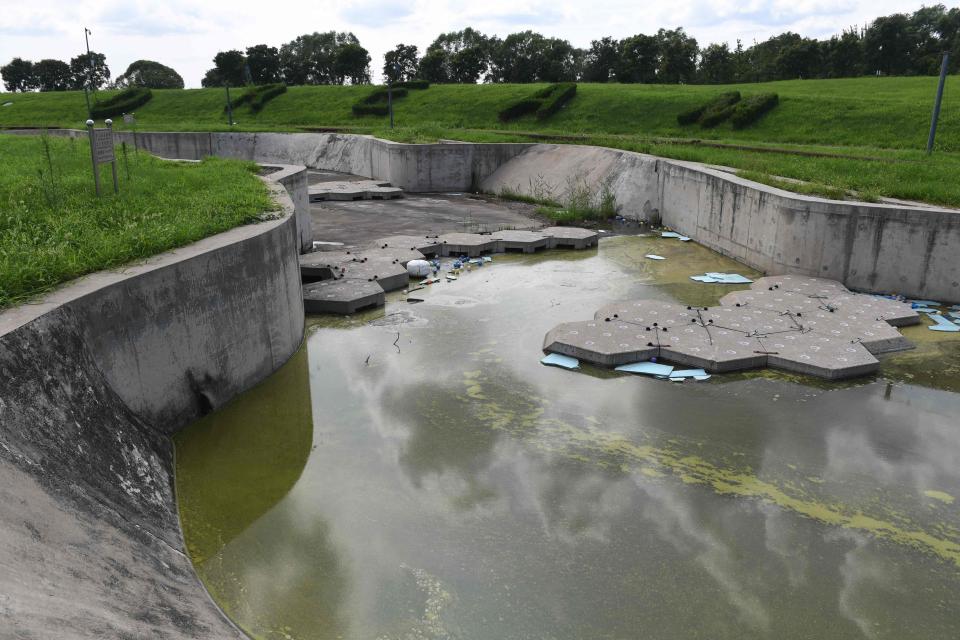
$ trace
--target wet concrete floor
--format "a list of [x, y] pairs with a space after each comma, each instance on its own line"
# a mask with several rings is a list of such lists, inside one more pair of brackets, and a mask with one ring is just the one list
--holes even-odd
[[[765, 370], [679, 384], [588, 368], [576, 373], [539, 365], [541, 338], [557, 322], [585, 318], [608, 301], [645, 296], [695, 305], [712, 305], [733, 286], [694, 283], [687, 276], [708, 271], [752, 272], [699, 246], [655, 238], [620, 237], [603, 240], [596, 251], [497, 256], [493, 264], [422, 291], [419, 305], [391, 293], [386, 308], [347, 318], [312, 318], [305, 346], [283, 370], [218, 413], [201, 420], [177, 438], [177, 486], [186, 539], [199, 573], [217, 602], [254, 638], [399, 638], [530, 639], [637, 638], [948, 638], [960, 635], [960, 433], [960, 339], [916, 326], [905, 331], [919, 348], [884, 358], [879, 376], [838, 384]], [[658, 262], [643, 258], [648, 252], [668, 258]]]
[[[390, 235], [434, 235], [453, 232], [477, 233], [498, 231], [504, 229], [530, 229], [545, 226], [532, 217], [535, 206], [523, 203], [498, 201], [485, 196], [469, 196], [465, 194], [407, 194], [400, 200], [326, 201], [311, 204], [312, 225], [315, 241], [363, 244]], [[343, 174], [311, 172], [309, 178], [311, 184], [352, 178]]]

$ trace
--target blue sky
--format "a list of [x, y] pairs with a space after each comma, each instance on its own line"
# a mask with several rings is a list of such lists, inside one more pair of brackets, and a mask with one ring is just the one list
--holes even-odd
[[[218, 0], [122, 0], [99, 1], [77, 0], [0, 0], [0, 65], [17, 55], [34, 61], [48, 56], [67, 60], [84, 49], [83, 25], [92, 29], [91, 48], [106, 54], [113, 75], [121, 74], [130, 62], [142, 58], [157, 60], [178, 70], [189, 86], [198, 86], [216, 51], [264, 43], [277, 46], [305, 32], [334, 30], [354, 32], [371, 54], [374, 77], [379, 79], [383, 53], [398, 43], [415, 44], [423, 50], [439, 33], [471, 26], [483, 32], [502, 36], [526, 29], [568, 39], [576, 46], [587, 47], [591, 40], [607, 35], [618, 38], [682, 25], [702, 44], [742, 39], [746, 45], [789, 29], [811, 37], [825, 37], [854, 25], [863, 25], [878, 15], [917, 10], [924, 2], [881, 0], [775, 0], [771, 2], [722, 0], [674, 0], [658, 3], [623, 0], [568, 1], [564, 0], [486, 0], [477, 4], [441, 0], [314, 0], [310, 2], [233, 0], [229, 3]], [[944, 2], [948, 6], [957, 6], [959, 2]]]

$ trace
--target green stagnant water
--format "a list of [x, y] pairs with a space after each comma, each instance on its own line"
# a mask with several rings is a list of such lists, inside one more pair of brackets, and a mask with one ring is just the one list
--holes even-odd
[[[198, 572], [216, 601], [254, 638], [334, 639], [953, 638], [960, 631], [960, 425], [960, 340], [919, 327], [906, 330], [918, 349], [885, 358], [880, 376], [839, 385], [768, 371], [716, 376], [710, 382], [677, 384], [593, 369], [571, 372], [539, 365], [543, 334], [557, 322], [587, 318], [603, 303], [631, 297], [651, 297], [699, 305], [712, 304], [732, 287], [694, 283], [686, 276], [708, 270], [750, 271], [691, 243], [621, 236], [603, 241], [598, 251], [495, 258], [494, 264], [417, 294], [427, 300], [414, 306], [392, 295], [386, 308], [350, 318], [312, 318], [304, 347], [280, 372], [221, 411], [188, 428], [177, 438], [177, 484], [185, 537]], [[642, 258], [649, 251], [668, 257], [660, 263]]]

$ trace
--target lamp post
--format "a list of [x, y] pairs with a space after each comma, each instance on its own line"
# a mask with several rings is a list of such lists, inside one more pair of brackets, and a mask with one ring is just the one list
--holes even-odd
[[390, 69], [392, 73], [387, 73], [388, 100], [389, 124], [390, 129], [394, 129], [394, 119], [392, 99], [392, 86], [393, 76], [395, 75], [399, 77], [400, 66], [397, 62], [391, 65]]
[[224, 85], [226, 93], [227, 108], [228, 116], [228, 122], [230, 127], [234, 126], [232, 107], [231, 98], [230, 100], [229, 84], [225, 82]]
[[933, 151], [938, 120], [940, 112], [944, 86], [948, 68], [949, 54], [945, 51], [943, 55], [938, 87], [933, 110], [930, 129], [927, 146], [927, 154], [930, 155]]
[[[86, 50], [88, 58], [87, 79], [87, 86], [92, 92], [92, 81], [93, 61], [91, 55], [89, 44], [89, 36], [93, 32], [84, 26]], [[89, 104], [89, 97], [87, 98], [88, 106], [88, 116], [90, 111]]]

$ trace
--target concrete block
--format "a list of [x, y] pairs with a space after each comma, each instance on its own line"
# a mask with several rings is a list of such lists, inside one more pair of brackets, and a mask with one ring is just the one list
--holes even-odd
[[336, 314], [345, 315], [354, 313], [359, 310], [383, 305], [385, 301], [384, 291], [378, 283], [360, 279], [346, 279], [342, 280], [327, 280], [308, 284], [303, 286], [304, 306], [305, 312], [309, 314]]

